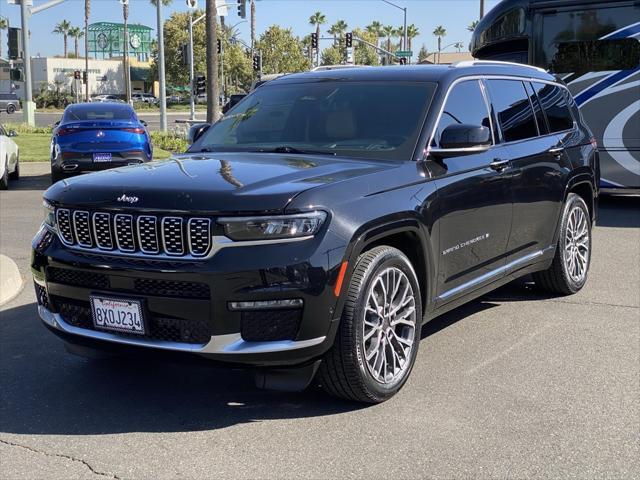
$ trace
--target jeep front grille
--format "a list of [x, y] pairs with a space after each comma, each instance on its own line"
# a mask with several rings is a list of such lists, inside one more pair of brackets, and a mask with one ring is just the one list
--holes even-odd
[[209, 218], [148, 215], [115, 214], [108, 212], [92, 212], [62, 208], [57, 208], [56, 216], [59, 235], [64, 244], [81, 249], [117, 253], [151, 256], [194, 257], [204, 257], [210, 252], [212, 244], [212, 222]]

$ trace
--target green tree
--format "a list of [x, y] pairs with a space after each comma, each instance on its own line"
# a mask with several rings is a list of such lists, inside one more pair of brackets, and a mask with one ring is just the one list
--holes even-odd
[[[8, 28], [8, 24], [7, 20], [3, 17], [0, 17], [0, 33], [1, 35], [2, 31]], [[0, 57], [2, 57], [2, 43], [0, 40]]]
[[376, 39], [373, 43], [377, 46], [379, 46], [379, 39], [384, 37], [383, 26], [381, 22], [377, 21], [373, 21], [373, 22], [365, 27], [366, 32], [373, 35]]
[[66, 20], [62, 20], [56, 25], [52, 33], [59, 34], [63, 36], [64, 48], [64, 57], [67, 58], [68, 46], [68, 41], [69, 31], [71, 27], [72, 29], [70, 22]]
[[447, 35], [446, 34], [446, 30], [441, 24], [434, 29], [433, 34], [433, 35], [437, 37], [438, 49], [438, 62], [436, 63], [440, 63], [440, 59], [442, 47], [442, 38]]
[[[309, 19], [309, 24], [316, 27], [316, 33], [319, 43], [320, 35], [320, 26], [326, 22], [326, 16], [318, 11], [313, 14]], [[318, 47], [316, 54], [316, 63], [319, 64], [320, 58], [320, 48]]]
[[257, 43], [257, 49], [261, 51], [262, 55], [263, 73], [267, 74], [278, 73], [287, 73], [305, 71], [311, 67], [309, 61], [304, 55], [302, 43], [299, 38], [293, 35], [291, 29], [282, 28], [276, 25], [272, 25], [261, 35]]
[[345, 60], [345, 56], [344, 49], [337, 45], [333, 45], [322, 50], [322, 56], [321, 65], [336, 65], [343, 64]]
[[454, 44], [454, 48], [455, 48], [460, 52], [463, 47], [464, 49], [464, 44], [461, 42], [457, 42]]
[[407, 28], [407, 32], [408, 50], [412, 50], [412, 43], [413, 39], [419, 36], [420, 32], [418, 27], [414, 24], [410, 24]]
[[[181, 47], [189, 42], [188, 30], [189, 18], [189, 14], [185, 12], [175, 12], [164, 22], [165, 71], [167, 84], [175, 86], [189, 86], [189, 71], [182, 62], [181, 53]], [[200, 22], [193, 26], [193, 36], [194, 42], [193, 46], [194, 72], [202, 74], [206, 73], [206, 34], [204, 22]], [[194, 17], [199, 17], [205, 12], [201, 10], [194, 11]], [[154, 57], [154, 72], [157, 72], [156, 60]]]
[[386, 39], [386, 50], [390, 52], [392, 51], [392, 40], [394, 36], [395, 38], [396, 32], [396, 28], [391, 25], [386, 25], [388, 26], [384, 26], [382, 30], [383, 34]]
[[425, 45], [423, 44], [418, 54], [418, 63], [426, 63], [430, 55]]
[[480, 21], [476, 20], [472, 22], [467, 26], [467, 30], [470, 32], [474, 32], [479, 22]]
[[[355, 64], [362, 65], [370, 65], [374, 66], [380, 64], [378, 52], [370, 46], [360, 42], [354, 42], [354, 56]], [[354, 36], [373, 44], [377, 44], [378, 38], [378, 34], [357, 28], [353, 30]]]
[[83, 37], [84, 36], [84, 32], [81, 27], [71, 27], [68, 32], [68, 35], [74, 39], [74, 46], [75, 58], [79, 58], [79, 39]]
[[333, 36], [334, 40], [334, 44], [337, 45], [342, 38], [345, 32], [347, 31], [348, 27], [347, 23], [343, 20], [339, 20], [333, 24], [328, 31], [329, 34]]

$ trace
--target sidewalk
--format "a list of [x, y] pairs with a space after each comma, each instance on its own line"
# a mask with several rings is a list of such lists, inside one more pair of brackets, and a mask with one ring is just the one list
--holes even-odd
[[12, 299], [22, 290], [23, 281], [15, 262], [8, 257], [0, 253], [0, 306]]

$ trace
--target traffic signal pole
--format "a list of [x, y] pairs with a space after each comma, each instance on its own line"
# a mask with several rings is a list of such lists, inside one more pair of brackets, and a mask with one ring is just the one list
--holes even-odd
[[160, 130], [163, 132], [167, 132], [166, 91], [165, 67], [164, 44], [163, 23], [162, 12], [162, 0], [157, 0], [156, 3], [157, 30], [158, 36], [158, 72], [160, 92], [159, 100], [160, 106]]
[[193, 16], [190, 11], [189, 18], [189, 48], [188, 54], [189, 70], [190, 92], [190, 120], [195, 121], [195, 107], [194, 84], [194, 67], [193, 44]]

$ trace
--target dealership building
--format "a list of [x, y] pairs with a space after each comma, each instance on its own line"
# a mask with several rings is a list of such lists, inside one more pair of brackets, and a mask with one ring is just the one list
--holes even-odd
[[[124, 29], [123, 24], [104, 22], [89, 25], [88, 41], [89, 45], [88, 86], [90, 94], [123, 94], [125, 90], [124, 77]], [[62, 91], [75, 94], [74, 71], [84, 72], [85, 68], [85, 58], [43, 57], [31, 57], [31, 65], [33, 94], [37, 95], [45, 89]], [[132, 92], [148, 92], [154, 87], [150, 75], [151, 69], [150, 61], [152, 34], [152, 29], [142, 25], [128, 25], [128, 41], [126, 45], [129, 62]], [[22, 99], [24, 90], [22, 82], [9, 80], [8, 75], [10, 64], [6, 61], [0, 59], [0, 92], [14, 91]], [[13, 66], [20, 68], [22, 60], [13, 60]], [[82, 94], [85, 88], [82, 84]]]

